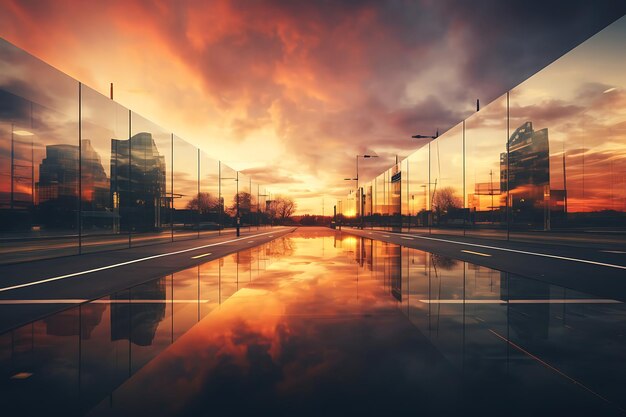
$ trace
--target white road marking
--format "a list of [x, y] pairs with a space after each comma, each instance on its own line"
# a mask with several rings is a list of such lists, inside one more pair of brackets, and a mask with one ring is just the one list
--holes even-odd
[[413, 240], [413, 238], [409, 237], [405, 237], [401, 236], [402, 239], [409, 240]]
[[[246, 238], [239, 238], [220, 242], [214, 243], [177, 251], [160, 254], [137, 259], [92, 269], [44, 279], [27, 283], [10, 286], [8, 287], [0, 288], [0, 292], [3, 292], [17, 289], [41, 284], [69, 278], [118, 267], [153, 259], [189, 252], [210, 247], [222, 245], [227, 243], [238, 242]], [[251, 236], [254, 237], [265, 235], [274, 232], [267, 232]]]
[[617, 254], [626, 254], [626, 251], [612, 250], [601, 250], [601, 252]]
[[427, 304], [505, 304], [624, 304], [620, 301], [611, 299], [524, 299], [508, 300], [492, 299], [471, 299], [467, 300], [457, 299], [440, 299], [436, 300], [418, 300], [421, 302]]
[[197, 259], [212, 255], [212, 253], [207, 253], [199, 255], [195, 256], [192, 256], [191, 259]]
[[412, 238], [436, 241], [468, 246], [476, 247], [523, 254], [563, 260], [582, 263], [607, 267], [618, 269], [626, 270], [626, 266], [593, 261], [589, 260], [546, 254], [498, 247], [464, 242], [455, 241], [446, 239], [434, 238], [423, 236], [414, 235]]
[[384, 237], [388, 238], [391, 236], [387, 235], [381, 235]]
[[506, 304], [506, 301], [497, 299], [476, 299], [472, 300], [452, 299], [439, 299], [435, 300], [418, 300], [421, 302], [427, 304]]
[[0, 300], [0, 305], [12, 305], [35, 304], [82, 304], [86, 303], [93, 304], [173, 304], [204, 303], [208, 303], [210, 299], [178, 299], [174, 300], [168, 299], [117, 299], [110, 300], [106, 299], [91, 300], [85, 299], [35, 299], [31, 300]]
[[247, 243], [254, 243], [254, 241], [250, 241]]
[[468, 254], [472, 254], [485, 257], [491, 257], [492, 255], [479, 252], [477, 252], [466, 250], [461, 250], [461, 252], [468, 253]]

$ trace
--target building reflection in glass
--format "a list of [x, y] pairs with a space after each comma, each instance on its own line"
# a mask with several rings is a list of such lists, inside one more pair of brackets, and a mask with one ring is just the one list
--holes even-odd
[[500, 190], [509, 190], [509, 205], [512, 216], [514, 222], [528, 225], [541, 224], [545, 229], [549, 229], [548, 205], [550, 193], [550, 167], [548, 129], [534, 130], [532, 122], [528, 121], [516, 129], [509, 139], [507, 146], [508, 152], [502, 153], [500, 157]]
[[111, 197], [114, 209], [119, 209], [121, 213], [121, 230], [148, 231], [158, 230], [161, 224], [160, 216], [162, 212], [168, 205], [166, 197], [166, 171], [165, 158], [160, 153], [150, 133], [142, 132], [133, 136], [128, 140], [111, 139]]

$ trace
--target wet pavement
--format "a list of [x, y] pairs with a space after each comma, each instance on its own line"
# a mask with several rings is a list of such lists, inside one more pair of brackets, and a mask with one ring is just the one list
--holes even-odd
[[624, 303], [415, 249], [321, 229], [302, 229], [254, 248], [220, 258], [90, 302], [80, 303], [66, 310], [0, 335], [0, 407], [11, 415], [189, 415], [345, 416], [350, 415], [626, 415], [626, 310]]

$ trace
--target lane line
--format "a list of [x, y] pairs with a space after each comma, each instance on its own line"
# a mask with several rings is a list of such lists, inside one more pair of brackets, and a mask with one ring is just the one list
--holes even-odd
[[191, 259], [197, 259], [212, 255], [212, 253], [207, 253], [199, 255], [195, 256], [192, 256]]
[[[137, 259], [120, 263], [78, 272], [63, 275], [39, 280], [37, 281], [0, 288], [0, 292], [4, 292], [26, 287], [37, 285], [78, 276], [100, 271], [105, 270], [158, 258], [180, 254], [206, 248], [240, 241], [250, 237], [243, 237], [235, 239], [209, 244], [177, 251], [160, 254]], [[267, 232], [251, 236], [254, 237], [266, 235], [274, 232]]]
[[381, 235], [384, 237], [388, 238], [391, 236], [387, 235]]
[[409, 240], [413, 240], [413, 238], [409, 237], [405, 237], [401, 236], [402, 239]]
[[254, 243], [254, 241], [250, 241], [247, 243]]
[[[413, 235], [412, 239], [420, 239], [436, 241], [482, 248], [529, 255], [575, 262], [589, 264], [624, 270], [626, 270], [626, 266], [622, 265], [612, 264], [576, 258], [532, 252], [498, 247], [464, 242], [454, 241], [452, 240]], [[402, 237], [405, 235], [397, 234]]]
[[479, 252], [477, 252], [466, 250], [461, 250], [461, 252], [462, 252], [475, 255], [486, 257], [491, 257], [492, 255]]
[[0, 305], [18, 305], [41, 304], [81, 304], [85, 303], [92, 304], [177, 304], [202, 303], [208, 303], [211, 299], [200, 299], [202, 300], [194, 299], [179, 299], [173, 300], [169, 299], [165, 300], [161, 299], [123, 299], [105, 300], [101, 299], [97, 300], [81, 299], [32, 299], [30, 300], [0, 300]]
[[419, 301], [426, 304], [624, 304], [620, 301], [611, 299], [518, 299], [512, 300], [488, 299], [468, 299], [464, 300], [460, 299], [449, 299], [425, 300], [419, 300]]
[[619, 254], [626, 254], [626, 251], [612, 250], [601, 250], [600, 252], [608, 253]]

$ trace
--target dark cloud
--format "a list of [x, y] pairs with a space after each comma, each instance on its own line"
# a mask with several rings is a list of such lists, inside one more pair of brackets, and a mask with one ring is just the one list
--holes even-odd
[[583, 0], [574, 0], [566, 3], [557, 0], [539, 1], [514, 0], [509, 1], [488, 0], [478, 2], [446, 1], [434, 3], [451, 26], [457, 27], [462, 35], [462, 42], [469, 52], [465, 56], [462, 71], [464, 87], [487, 102], [529, 77], [626, 13], [626, 3], [607, 0], [590, 2]]

